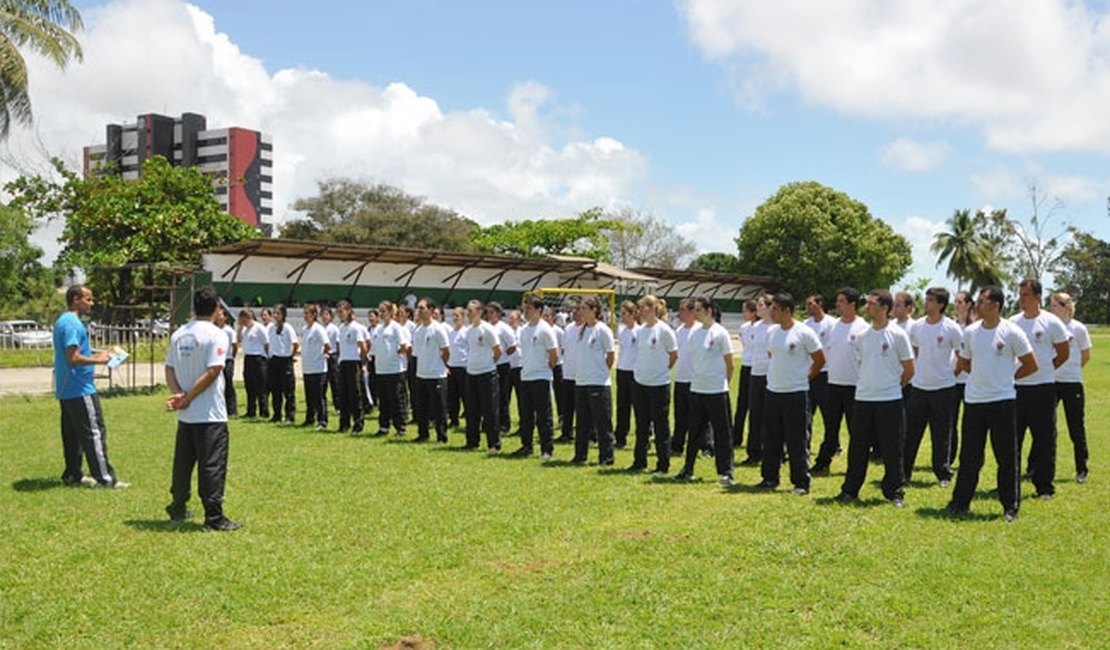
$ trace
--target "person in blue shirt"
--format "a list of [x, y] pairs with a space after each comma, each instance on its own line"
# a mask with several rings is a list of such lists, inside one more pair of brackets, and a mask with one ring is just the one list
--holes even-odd
[[[73, 285], [66, 292], [67, 310], [56, 321], [53, 330], [55, 393], [61, 408], [61, 431], [65, 464], [62, 481], [67, 486], [88, 485], [109, 488], [126, 488], [130, 485], [119, 480], [108, 458], [104, 420], [94, 381], [94, 365], [108, 363], [110, 356], [107, 351], [94, 352], [90, 349], [88, 332], [80, 317], [89, 314], [94, 304], [92, 291], [84, 285]], [[82, 469], [82, 454], [87, 462], [91, 476], [84, 476]]]

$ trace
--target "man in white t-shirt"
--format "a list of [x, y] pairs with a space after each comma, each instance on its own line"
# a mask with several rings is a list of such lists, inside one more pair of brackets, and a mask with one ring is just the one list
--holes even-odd
[[744, 466], [757, 466], [762, 464], [763, 450], [765, 402], [770, 361], [767, 348], [767, 333], [773, 325], [770, 314], [773, 302], [771, 294], [763, 294], [756, 299], [755, 310], [757, 319], [742, 335], [741, 343], [744, 348], [744, 355], [751, 360], [751, 369], [748, 384], [749, 431], [746, 449], [746, 457], [740, 464]]
[[331, 347], [326, 329], [318, 320], [319, 308], [314, 304], [308, 304], [303, 308], [304, 326], [301, 336], [301, 355], [302, 377], [305, 388], [306, 417], [301, 426], [315, 426], [317, 430], [326, 430], [328, 421], [328, 412], [326, 395], [327, 379], [327, 360]]
[[1038, 280], [1026, 279], [1019, 286], [1019, 305], [1022, 311], [1009, 320], [1023, 330], [1031, 346], [1038, 362], [1038, 371], [1016, 381], [1016, 407], [1015, 416], [1019, 455], [1024, 443], [1026, 428], [1033, 438], [1028, 459], [1028, 467], [1038, 498], [1051, 499], [1055, 493], [1054, 483], [1056, 462], [1056, 402], [1055, 369], [1065, 364], [1070, 354], [1067, 328], [1056, 315], [1042, 309], [1042, 285]]
[[223, 306], [218, 306], [216, 311], [214, 324], [224, 332], [228, 339], [224, 372], [224, 395], [227, 408], [227, 413], [229, 417], [237, 416], [237, 396], [234, 384], [235, 359], [238, 351], [238, 335], [235, 329], [229, 323], [229, 315]]
[[969, 372], [965, 389], [959, 467], [951, 500], [946, 509], [956, 515], [967, 513], [978, 483], [988, 431], [997, 465], [997, 490], [1006, 521], [1011, 522], [1017, 518], [1020, 501], [1019, 455], [1015, 425], [1015, 381], [1037, 372], [1038, 363], [1024, 331], [1009, 321], [1000, 318], [1005, 296], [998, 286], [988, 286], [979, 291], [976, 307], [980, 319], [965, 329], [958, 356], [957, 372]]
[[340, 300], [337, 306], [337, 313], [341, 323], [338, 336], [339, 386], [338, 394], [340, 409], [339, 433], [345, 433], [349, 431], [356, 435], [362, 432], [364, 425], [362, 364], [367, 354], [369, 335], [367, 329], [355, 319], [355, 313], [350, 301]]
[[558, 343], [554, 328], [542, 319], [544, 304], [540, 296], [528, 296], [524, 302], [525, 325], [519, 331], [519, 351], [521, 359], [521, 377], [518, 399], [520, 410], [520, 428], [521, 448], [513, 455], [530, 456], [533, 451], [533, 431], [538, 429], [542, 461], [551, 460], [554, 448], [551, 388], [554, 368], [558, 360]]
[[467, 356], [467, 379], [465, 403], [466, 415], [466, 449], [478, 449], [480, 444], [480, 433], [484, 430], [487, 437], [487, 452], [492, 455], [501, 452], [501, 443], [498, 410], [498, 382], [497, 363], [503, 354], [496, 329], [483, 319], [484, 306], [479, 300], [470, 300], [467, 304], [466, 311], [469, 327], [466, 334]]
[[853, 347], [859, 366], [859, 376], [854, 397], [846, 476], [837, 501], [855, 501], [866, 478], [871, 447], [880, 447], [885, 470], [881, 485], [883, 496], [898, 508], [904, 507], [904, 460], [905, 416], [902, 387], [909, 383], [915, 372], [912, 348], [908, 334], [889, 320], [894, 301], [888, 290], [872, 290], [867, 297], [867, 310], [872, 325], [857, 338]]
[[448, 393], [447, 397], [448, 427], [454, 428], [459, 426], [460, 416], [463, 412], [462, 406], [465, 398], [467, 375], [467, 357], [466, 334], [469, 327], [466, 323], [465, 307], [454, 307], [450, 312], [451, 325], [448, 334], [450, 352], [448, 362]]
[[516, 332], [502, 319], [505, 309], [497, 302], [491, 302], [486, 305], [485, 312], [487, 320], [497, 333], [499, 344], [502, 350], [502, 355], [497, 363], [498, 383], [498, 405], [499, 427], [501, 434], [509, 433], [512, 424], [512, 420], [509, 407], [511, 399], [512, 387], [512, 369], [511, 360], [516, 351]]
[[334, 322], [333, 310], [326, 305], [320, 308], [320, 319], [328, 338], [330, 350], [326, 357], [327, 369], [327, 388], [331, 394], [331, 404], [335, 410], [339, 411], [338, 390], [338, 380], [339, 376], [337, 351], [339, 326]]
[[575, 402], [576, 370], [578, 332], [582, 325], [581, 310], [577, 302], [572, 302], [571, 307], [571, 320], [565, 327], [562, 339], [561, 354], [563, 361], [562, 379], [557, 389], [562, 397], [558, 398], [563, 401], [565, 409], [560, 420], [561, 434], [555, 442], [562, 443], [570, 443], [574, 441]]
[[[809, 315], [803, 323], [817, 334], [823, 348], [827, 345], [830, 333], [837, 322], [836, 318], [826, 313], [825, 308], [825, 298], [820, 294], [813, 294], [806, 298], [806, 310]], [[812, 442], [813, 417], [816, 411], [820, 410], [824, 427], [828, 429], [829, 423], [827, 400], [828, 396], [828, 367], [827, 363], [810, 382], [809, 399], [809, 428], [808, 432], [809, 438], [807, 445]]]
[[950, 295], [947, 289], [940, 287], [927, 288], [924, 304], [925, 317], [916, 322], [910, 332], [910, 340], [915, 356], [915, 372], [906, 402], [906, 416], [907, 424], [904, 454], [904, 472], [906, 483], [910, 481], [926, 425], [930, 429], [932, 453], [932, 469], [941, 487], [948, 487], [953, 475], [950, 462], [955, 407], [957, 395], [954, 359], [962, 339], [962, 330], [956, 322], [944, 315]]
[[784, 444], [788, 452], [791, 483], [795, 494], [803, 496], [810, 491], [810, 476], [808, 472], [808, 454], [806, 448], [809, 383], [825, 364], [825, 357], [819, 338], [811, 329], [793, 318], [794, 298], [790, 293], [778, 293], [772, 299], [769, 315], [774, 324], [767, 330], [766, 345], [769, 360], [764, 408], [763, 443], [761, 467], [761, 482], [755, 487], [770, 490], [778, 488]]
[[858, 316], [861, 295], [856, 288], [846, 287], [838, 291], [836, 302], [839, 317], [823, 343], [827, 359], [828, 383], [826, 397], [827, 416], [824, 437], [811, 471], [814, 476], [829, 475], [832, 460], [840, 451], [839, 433], [842, 420], [846, 421], [850, 438], [852, 425], [851, 416], [859, 370], [852, 348], [857, 338], [868, 328], [868, 324]]
[[447, 443], [447, 362], [450, 357], [450, 344], [447, 328], [431, 317], [436, 306], [430, 298], [425, 297], [417, 301], [416, 316], [417, 325], [412, 340], [413, 356], [417, 360], [416, 375], [416, 403], [420, 406], [416, 411], [418, 433], [416, 441], [429, 440], [430, 428], [434, 426], [437, 444]]
[[205, 511], [205, 531], [234, 531], [242, 526], [223, 515], [223, 500], [226, 477], [228, 449], [227, 411], [223, 393], [223, 370], [225, 365], [227, 336], [212, 323], [218, 300], [216, 292], [210, 286], [197, 290], [193, 297], [194, 319], [175, 332], [171, 339], [165, 363], [165, 377], [172, 394], [165, 404], [168, 410], [176, 411], [178, 420], [173, 463], [172, 493], [173, 501], [165, 510], [172, 520], [179, 523], [192, 515], [186, 508], [190, 495], [193, 466], [198, 467], [198, 494]]

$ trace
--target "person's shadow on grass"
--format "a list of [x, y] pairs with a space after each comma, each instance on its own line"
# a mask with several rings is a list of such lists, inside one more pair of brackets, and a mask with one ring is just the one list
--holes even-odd
[[63, 483], [55, 478], [28, 478], [16, 480], [12, 484], [12, 489], [17, 492], [38, 492], [58, 488], [65, 487]]
[[926, 518], [946, 520], [956, 522], [977, 522], [996, 521], [1002, 517], [1002, 513], [995, 513], [953, 512], [945, 508], [929, 507], [923, 507], [915, 509], [915, 514], [920, 517]]
[[132, 519], [123, 522], [128, 526], [137, 530], [147, 532], [174, 533], [195, 533], [203, 531], [203, 524], [199, 522], [177, 522], [166, 519], [146, 520], [148, 519]]

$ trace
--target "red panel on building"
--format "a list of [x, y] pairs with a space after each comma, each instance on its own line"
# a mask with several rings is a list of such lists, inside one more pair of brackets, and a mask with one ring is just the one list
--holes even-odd
[[260, 178], [261, 157], [260, 152], [260, 132], [236, 127], [228, 128], [228, 213], [253, 226], [258, 226], [259, 220], [261, 183]]

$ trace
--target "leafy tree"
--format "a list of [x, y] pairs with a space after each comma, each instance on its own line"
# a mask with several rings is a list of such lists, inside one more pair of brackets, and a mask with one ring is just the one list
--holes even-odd
[[1043, 278], [1056, 263], [1070, 239], [1070, 224], [1058, 216], [1064, 209], [1064, 202], [1058, 198], [1053, 199], [1050, 206], [1047, 195], [1039, 194], [1036, 183], [1030, 183], [1028, 192], [1031, 208], [1030, 215], [1026, 222], [1011, 220], [1009, 224], [1013, 247], [1016, 251], [1015, 262], [1015, 274], [1020, 278]]
[[494, 253], [527, 256], [541, 256], [551, 254], [576, 255], [607, 262], [612, 259], [609, 243], [609, 233], [620, 230], [624, 225], [615, 219], [607, 219], [600, 208], [592, 208], [573, 218], [527, 220], [497, 224], [481, 229], [474, 242], [480, 250]]
[[905, 237], [894, 232], [888, 224], [871, 216], [865, 205], [847, 195], [812, 181], [787, 184], [756, 209], [756, 213], [744, 222], [737, 240], [741, 272], [775, 277], [791, 292], [800, 297], [814, 291], [833, 296], [839, 287], [849, 285], [865, 290], [877, 287], [889, 287], [905, 274], [912, 262], [912, 249]]
[[45, 56], [60, 68], [64, 68], [71, 57], [81, 61], [82, 55], [79, 43], [72, 33], [81, 29], [82, 23], [79, 13], [67, 0], [3, 0], [0, 4], [0, 138], [7, 138], [13, 120], [26, 125], [33, 122], [27, 68], [20, 49], [26, 48]]
[[1110, 323], [1110, 243], [1099, 239], [1088, 233], [1073, 228], [1071, 232], [1071, 241], [1063, 250], [1054, 266], [1055, 279], [1060, 290], [1068, 292], [1076, 299], [1076, 319], [1086, 323]]
[[458, 251], [473, 251], [471, 240], [479, 228], [475, 222], [451, 210], [426, 203], [424, 199], [408, 195], [400, 189], [384, 184], [371, 184], [347, 178], [329, 178], [318, 182], [318, 196], [298, 199], [292, 207], [306, 214], [307, 219], [286, 224], [281, 231], [281, 237], [347, 243]]
[[64, 218], [65, 224], [60, 240], [64, 246], [55, 267], [65, 270], [82, 269], [103, 302], [110, 304], [136, 302], [130, 271], [116, 272], [116, 268], [144, 264], [171, 263], [189, 268], [199, 267], [204, 249], [255, 237], [258, 233], [253, 227], [222, 211], [215, 197], [211, 180], [197, 169], [171, 166], [162, 156], [145, 160], [138, 180], [126, 180], [110, 173], [83, 178], [56, 159], [52, 162], [58, 179], [23, 175], [4, 186], [13, 197], [10, 205], [36, 220]]
[[704, 253], [695, 258], [687, 268], [690, 270], [698, 270], [725, 273], [737, 273], [740, 266], [740, 260], [735, 256], [727, 253], [719, 252]]
[[614, 264], [623, 268], [648, 267], [671, 269], [678, 268], [695, 254], [696, 248], [694, 242], [679, 234], [673, 226], [665, 220], [649, 214], [626, 208], [608, 215], [608, 219], [619, 223], [622, 227], [608, 231], [611, 258]]
[[31, 318], [47, 322], [64, 308], [64, 301], [57, 292], [58, 279], [54, 273], [39, 262], [43, 250], [31, 244], [30, 238], [35, 228], [33, 221], [17, 209], [2, 204], [0, 208], [0, 319], [14, 319]]

